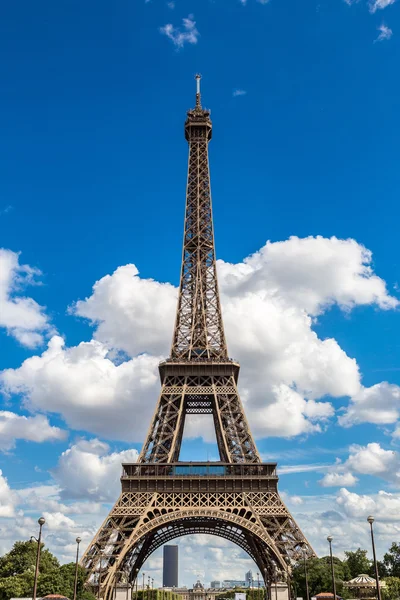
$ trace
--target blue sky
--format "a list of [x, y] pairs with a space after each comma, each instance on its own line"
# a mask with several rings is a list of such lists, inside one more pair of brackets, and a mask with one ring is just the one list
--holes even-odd
[[[166, 1], [28, 3], [22, 1], [2, 6], [0, 33], [1, 123], [0, 204], [0, 361], [3, 396], [0, 503], [1, 551], [7, 550], [15, 539], [32, 535], [39, 510], [48, 514], [48, 545], [64, 560], [70, 560], [77, 531], [88, 541], [119, 492], [119, 462], [135, 457], [157, 396], [156, 363], [168, 350], [179, 274], [188, 148], [183, 135], [184, 112], [194, 104], [194, 73], [202, 72], [203, 104], [212, 109], [213, 130], [210, 154], [216, 240], [229, 347], [242, 364], [241, 393], [263, 457], [281, 464], [280, 490], [319, 553], [325, 552], [325, 533], [333, 530], [339, 552], [368, 542], [364, 511], [378, 512], [379, 499], [400, 507], [397, 421], [400, 414], [398, 267], [399, 174], [397, 152], [400, 129], [398, 80], [400, 4], [389, 0], [329, 1], [184, 0]], [[242, 554], [229, 545], [215, 568], [220, 541], [185, 541], [187, 551], [201, 558], [206, 580], [239, 575], [249, 566]], [[182, 456], [203, 459], [216, 455], [209, 428], [202, 441], [199, 422], [190, 425]], [[398, 519], [386, 516], [377, 537], [381, 553], [400, 531]], [[263, 248], [268, 240], [272, 243], [247, 263], [252, 275], [239, 292], [228, 277], [240, 279], [243, 260]], [[312, 521], [332, 509], [337, 520], [325, 522], [323, 532]], [[196, 574], [187, 563], [181, 581], [190, 585]], [[159, 555], [146, 568], [160, 578]], [[75, 469], [80, 460], [91, 467], [91, 478]], [[254, 313], [254, 317], [236, 328], [237, 315]], [[57, 334], [51, 350], [44, 358], [48, 341]], [[95, 388], [95, 369], [104, 376]], [[124, 411], [137, 414], [124, 423]], [[366, 475], [366, 465], [372, 465], [374, 476]], [[134, 263], [140, 275], [125, 266]]]

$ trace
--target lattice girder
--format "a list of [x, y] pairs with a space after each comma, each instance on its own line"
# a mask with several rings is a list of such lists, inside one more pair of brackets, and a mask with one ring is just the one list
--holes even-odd
[[183, 251], [180, 287], [177, 314], [170, 357], [188, 360], [205, 358], [218, 360], [228, 358], [220, 304], [216, 268], [211, 200], [208, 148], [212, 127], [208, 112], [198, 106], [193, 111], [189, 111], [186, 123], [186, 137], [189, 143], [189, 157]]
[[[208, 413], [213, 414], [217, 440], [221, 460], [229, 462], [260, 462], [260, 458], [250, 431], [236, 385], [236, 375], [232, 368], [230, 375], [196, 375], [188, 363], [186, 377], [180, 374], [182, 367], [176, 367], [179, 374], [174, 377], [168, 374], [162, 387], [146, 440], [139, 458], [140, 462], [174, 462], [178, 460], [186, 414], [201, 414]], [[175, 365], [170, 365], [168, 370], [173, 370]]]

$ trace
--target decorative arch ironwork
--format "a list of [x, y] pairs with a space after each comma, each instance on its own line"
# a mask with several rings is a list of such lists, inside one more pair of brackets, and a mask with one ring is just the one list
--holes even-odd
[[[149, 556], [160, 546], [177, 537], [194, 534], [205, 533], [227, 539], [242, 548], [256, 563], [265, 580], [272, 580], [277, 569], [287, 572], [290, 567], [266, 529], [251, 510], [238, 509], [229, 511], [192, 508], [179, 511], [159, 511], [153, 509], [134, 529], [128, 539], [124, 539], [123, 549], [113, 552], [121, 533], [114, 529], [105, 542], [105, 548], [100, 554], [100, 564], [93, 571], [102, 572], [101, 585], [104, 591], [103, 597], [110, 600], [113, 590], [118, 574], [126, 573], [132, 583], [135, 579], [140, 569]], [[96, 587], [95, 581], [91, 584]]]

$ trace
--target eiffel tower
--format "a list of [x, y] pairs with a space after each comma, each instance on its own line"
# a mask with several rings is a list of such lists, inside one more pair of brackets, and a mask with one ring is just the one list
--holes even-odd
[[[189, 160], [182, 264], [177, 312], [170, 357], [159, 365], [161, 391], [138, 462], [123, 465], [121, 494], [82, 558], [81, 565], [87, 569], [87, 584], [104, 600], [112, 600], [114, 588], [121, 579], [134, 583], [143, 564], [155, 550], [172, 539], [189, 534], [204, 533], [222, 537], [240, 546], [256, 563], [270, 597], [272, 581], [286, 581], [290, 574], [292, 561], [316, 555], [280, 497], [277, 488], [277, 463], [262, 463], [251, 433], [237, 389], [239, 364], [228, 357], [222, 318], [217, 278], [211, 201], [208, 147], [212, 134], [210, 112], [201, 106], [200, 76], [196, 75], [197, 87], [195, 108], [188, 111], [185, 126], [185, 137], [189, 145]], [[187, 414], [212, 414], [220, 459], [216, 462], [180, 462], [179, 457], [185, 420]]]

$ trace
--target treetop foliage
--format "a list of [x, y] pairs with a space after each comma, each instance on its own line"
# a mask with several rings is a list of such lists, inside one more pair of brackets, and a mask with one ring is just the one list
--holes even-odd
[[[344, 598], [354, 597], [354, 593], [344, 587], [343, 583], [363, 574], [369, 575], [375, 579], [375, 571], [373, 561], [369, 559], [367, 550], [359, 548], [354, 551], [346, 551], [344, 562], [334, 556], [334, 565], [337, 594]], [[386, 587], [382, 589], [382, 600], [400, 600], [400, 544], [393, 542], [389, 550], [384, 556], [383, 562], [378, 562], [378, 571], [381, 580], [385, 580]], [[332, 592], [332, 578], [330, 556], [307, 560], [307, 568], [310, 597], [325, 591]], [[297, 597], [306, 597], [305, 574], [304, 562], [299, 562], [293, 570], [293, 583]]]
[[[13, 598], [32, 597], [37, 550], [37, 541], [15, 542], [11, 551], [0, 558], [0, 600], [9, 600]], [[50, 594], [59, 594], [71, 599], [73, 595], [75, 572], [75, 563], [71, 563], [60, 566], [58, 559], [41, 543], [40, 564], [37, 592], [37, 598]], [[94, 600], [94, 596], [84, 589], [85, 570], [78, 566], [77, 600]]]

